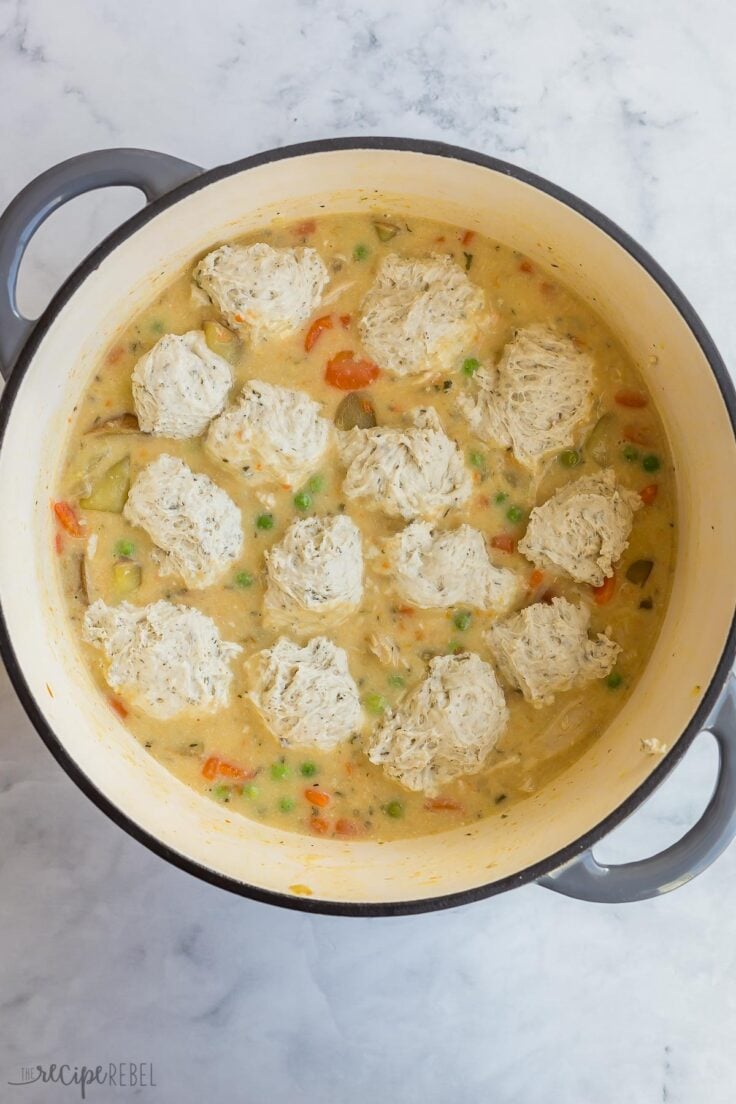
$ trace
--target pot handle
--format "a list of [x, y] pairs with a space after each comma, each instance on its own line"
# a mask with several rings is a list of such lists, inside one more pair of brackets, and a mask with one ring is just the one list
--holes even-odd
[[716, 741], [719, 753], [718, 775], [712, 796], [700, 819], [679, 841], [660, 853], [645, 859], [618, 865], [604, 865], [596, 860], [591, 850], [587, 850], [557, 870], [539, 879], [538, 884], [570, 897], [597, 903], [620, 903], [644, 900], [662, 895], [685, 884], [709, 867], [722, 853], [736, 834], [736, 680], [732, 674], [721, 698], [704, 730], [710, 733]]
[[150, 202], [202, 172], [200, 167], [161, 152], [130, 148], [116, 148], [85, 153], [67, 160], [49, 169], [37, 177], [18, 193], [0, 217], [0, 373], [7, 379], [22, 347], [36, 323], [22, 316], [17, 305], [16, 293], [18, 272], [26, 247], [37, 230], [49, 215], [71, 199], [96, 189], [112, 186], [131, 186], [139, 188]]

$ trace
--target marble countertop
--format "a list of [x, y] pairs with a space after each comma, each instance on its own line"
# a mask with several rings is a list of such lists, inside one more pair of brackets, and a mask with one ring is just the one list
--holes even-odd
[[[629, 907], [587, 906], [532, 887], [450, 912], [403, 919], [354, 920], [304, 916], [233, 898], [170, 867], [119, 831], [78, 792], [35, 736], [3, 674], [0, 699], [0, 1100], [39, 1102], [80, 1099], [75, 1089], [6, 1087], [26, 1064], [153, 1062], [156, 1089], [90, 1089], [88, 1099], [196, 1102], [221, 1098], [252, 1102], [492, 1101], [496, 1104], [726, 1104], [734, 1099], [736, 1007], [736, 845], [697, 881], [664, 899]], [[699, 5], [673, 0], [665, 7], [633, 0], [565, 0], [544, 6], [531, 0], [403, 0], [348, 0], [214, 0], [210, 5], [70, 0], [0, 0], [0, 207], [36, 173], [67, 156], [96, 147], [130, 145], [160, 148], [207, 167], [288, 142], [335, 135], [390, 134], [440, 138], [501, 156], [546, 176], [600, 207], [649, 248], [695, 303], [728, 361], [736, 355], [736, 147], [732, 140], [736, 77], [732, 54], [735, 15], [728, 0]], [[28, 313], [39, 310], [64, 275], [100, 237], [141, 203], [135, 192], [122, 191], [77, 200], [47, 224], [34, 241], [22, 276], [21, 304]], [[651, 802], [599, 849], [603, 858], [638, 858], [680, 836], [704, 806], [715, 773], [715, 751], [702, 737]]]

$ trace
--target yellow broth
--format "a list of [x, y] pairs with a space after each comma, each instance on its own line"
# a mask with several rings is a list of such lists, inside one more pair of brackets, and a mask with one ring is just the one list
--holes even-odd
[[[293, 499], [301, 487], [268, 487], [275, 500], [265, 502], [243, 477], [207, 456], [200, 439], [174, 440], [142, 435], [89, 435], [90, 428], [133, 408], [130, 377], [136, 361], [166, 332], [184, 333], [220, 316], [193, 288], [192, 265], [124, 329], [103, 357], [79, 406], [58, 491], [97, 538], [95, 554], [59, 527], [56, 547], [71, 615], [96, 683], [124, 717], [130, 732], [177, 778], [239, 813], [288, 830], [387, 840], [430, 833], [498, 814], [543, 786], [595, 742], [629, 695], [650, 654], [664, 616], [675, 549], [673, 470], [663, 430], [651, 400], [642, 408], [623, 407], [614, 397], [624, 389], [646, 393], [639, 369], [597, 315], [544, 270], [502, 244], [427, 219], [393, 220], [390, 211], [321, 217], [311, 226], [276, 225], [243, 241], [265, 240], [276, 246], [308, 244], [318, 250], [332, 273], [326, 303], [316, 314], [332, 314], [335, 324], [305, 353], [305, 329], [287, 338], [254, 345], [237, 340], [232, 359], [235, 395], [250, 377], [308, 391], [331, 419], [345, 394], [324, 382], [325, 363], [339, 350], [361, 351], [356, 326], [360, 304], [383, 256], [390, 252], [419, 257], [433, 251], [450, 253], [483, 289], [498, 321], [466, 357], [495, 360], [517, 327], [540, 322], [552, 326], [592, 353], [596, 366], [596, 407], [579, 445], [581, 461], [571, 469], [553, 457], [537, 486], [506, 450], [493, 449], [474, 438], [456, 407], [456, 395], [473, 384], [462, 368], [430, 382], [380, 376], [370, 388], [379, 424], [398, 425], [416, 406], [435, 406], [447, 433], [459, 443], [474, 474], [475, 491], [465, 507], [452, 512], [447, 524], [470, 523], [492, 541], [521, 538], [530, 509], [567, 481], [610, 465], [623, 485], [637, 491], [656, 484], [656, 499], [636, 513], [629, 547], [616, 569], [617, 586], [609, 604], [596, 606], [590, 588], [546, 571], [542, 581], [520, 554], [490, 547], [490, 558], [530, 579], [528, 602], [550, 591], [590, 605], [593, 632], [607, 630], [623, 649], [613, 676], [557, 696], [553, 705], [537, 710], [505, 686], [511, 721], [480, 774], [464, 777], [442, 791], [444, 809], [429, 808], [424, 794], [407, 791], [364, 757], [360, 736], [333, 752], [281, 748], [248, 699], [243, 660], [274, 642], [278, 635], [263, 626], [264, 553], [298, 516], [346, 511], [361, 529], [367, 553], [402, 526], [396, 520], [342, 499], [342, 470], [334, 453], [322, 469], [323, 488], [311, 492], [311, 507], [299, 510]], [[88, 600], [121, 601], [113, 576], [122, 548], [140, 569], [140, 586], [125, 598], [140, 606], [162, 598], [195, 606], [214, 619], [223, 638], [243, 645], [244, 654], [235, 661], [230, 706], [217, 714], [185, 715], [166, 722], [154, 720], [111, 693], [104, 680], [105, 659], [81, 641], [81, 623]], [[158, 574], [149, 537], [118, 515], [79, 508], [92, 481], [119, 459], [130, 456], [133, 477], [162, 451], [178, 457], [222, 486], [241, 508], [245, 538], [242, 558], [220, 584], [194, 592]], [[393, 706], [422, 679], [432, 655], [470, 649], [489, 659], [483, 636], [492, 615], [474, 610], [467, 628], [457, 628], [454, 610], [410, 610], [392, 592], [380, 556], [367, 555], [364, 598], [359, 613], [326, 634], [348, 652], [349, 664], [364, 701], [376, 708]], [[402, 667], [384, 667], [367, 646], [372, 634], [388, 634], [401, 646]], [[253, 775], [245, 782], [203, 777], [203, 763], [215, 755]], [[644, 586], [626, 580], [627, 567], [641, 558], [655, 562]], [[378, 218], [401, 226], [394, 239], [382, 244], [373, 225]], [[303, 793], [313, 784], [331, 796], [327, 808], [313, 807]], [[265, 512], [274, 516], [271, 530], [259, 529], [256, 518]], [[365, 731], [381, 719], [366, 708]], [[658, 470], [645, 470], [644, 458], [657, 457]]]

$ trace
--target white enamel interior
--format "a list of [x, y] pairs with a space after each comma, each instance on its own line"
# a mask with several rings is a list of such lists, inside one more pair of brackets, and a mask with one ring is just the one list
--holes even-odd
[[[178, 202], [119, 245], [87, 279], [50, 326], [19, 389], [0, 458], [0, 490], [4, 528], [0, 560], [0, 598], [18, 660], [37, 705], [68, 754], [102, 794], [144, 831], [185, 857], [229, 878], [287, 895], [304, 886], [315, 899], [379, 903], [418, 899], [467, 890], [524, 870], [587, 833], [630, 795], [658, 763], [640, 752], [641, 736], [655, 736], [671, 746], [687, 726], [720, 658], [736, 603], [736, 575], [731, 564], [736, 541], [736, 515], [722, 489], [736, 482], [736, 445], [719, 389], [702, 351], [676, 308], [640, 264], [595, 225], [552, 197], [499, 172], [449, 158], [411, 152], [358, 150], [315, 153], [234, 174]], [[330, 210], [352, 210], [373, 205], [430, 216], [475, 229], [520, 249], [541, 264], [556, 263], [556, 275], [595, 305], [640, 363], [664, 418], [676, 462], [679, 492], [679, 560], [670, 609], [656, 652], [632, 699], [591, 751], [548, 788], [510, 809], [507, 819], [493, 818], [473, 828], [390, 845], [325, 841], [277, 831], [232, 814], [177, 782], [136, 744], [93, 687], [67, 626], [55, 572], [50, 502], [73, 408], [101, 350], [131, 313], [144, 305], [195, 253], [268, 222], [275, 215], [298, 219]]]

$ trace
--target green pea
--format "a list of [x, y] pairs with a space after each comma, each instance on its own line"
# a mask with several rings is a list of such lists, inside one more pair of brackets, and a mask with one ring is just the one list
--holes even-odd
[[618, 689], [621, 685], [623, 680], [621, 674], [613, 670], [607, 677], [606, 682], [608, 687], [613, 690]]
[[382, 807], [384, 811], [389, 817], [396, 819], [401, 818], [404, 814], [403, 804], [397, 800], [392, 800]]
[[472, 357], [464, 359], [462, 369], [463, 374], [468, 377], [472, 377], [477, 372], [480, 367], [479, 359]]
[[472, 616], [471, 612], [466, 610], [457, 610], [454, 614], [452, 619], [455, 627], [460, 631], [466, 631], [471, 624]]
[[642, 461], [642, 466], [644, 470], [651, 473], [659, 470], [661, 463], [659, 458], [654, 454], [647, 454]]
[[135, 552], [135, 545], [130, 539], [121, 539], [116, 542], [114, 546], [114, 552], [117, 557], [122, 558], [131, 558]]
[[576, 450], [572, 449], [561, 452], [558, 457], [558, 461], [563, 467], [572, 468], [580, 464], [582, 458], [580, 453]]
[[380, 693], [374, 692], [370, 692], [363, 698], [363, 703], [368, 712], [376, 715], [380, 715], [384, 713], [388, 705], [387, 701]]
[[485, 459], [484, 454], [476, 451], [471, 451], [469, 454], [469, 461], [471, 465], [479, 469], [485, 468]]
[[300, 766], [300, 772], [303, 777], [313, 777], [317, 772], [317, 765], [311, 761], [305, 761]]
[[629, 462], [633, 462], [639, 459], [639, 451], [631, 445], [627, 445], [623, 448], [622, 453], [623, 457]]
[[455, 640], [451, 640], [448, 644], [448, 652], [454, 655], [459, 653], [463, 651], [463, 645], [459, 641]]
[[524, 513], [522, 509], [516, 505], [512, 505], [506, 512], [506, 516], [510, 523], [517, 524], [522, 520]]
[[229, 800], [230, 792], [230, 787], [223, 783], [218, 783], [212, 787], [212, 794], [215, 799], [219, 801], [225, 801]]
[[494, 502], [498, 505], [503, 504], [508, 498], [508, 494], [502, 491], [498, 491], [494, 497]]
[[274, 524], [274, 516], [270, 513], [262, 513], [257, 516], [256, 521], [256, 527], [261, 530], [269, 530], [273, 528]]
[[294, 799], [291, 797], [283, 797], [279, 802], [279, 807], [282, 812], [286, 813], [290, 812], [294, 809], [295, 803]]
[[325, 488], [325, 477], [321, 474], [317, 474], [310, 478], [307, 484], [307, 490], [314, 494], [319, 493]]
[[260, 792], [259, 787], [252, 783], [246, 783], [243, 787], [241, 792], [243, 796], [250, 799], [254, 799], [258, 797]]
[[390, 686], [395, 689], [399, 689], [405, 687], [405, 680], [402, 675], [396, 674], [389, 675], [387, 680], [389, 685]]
[[240, 588], [249, 588], [253, 583], [253, 577], [248, 571], [239, 571], [234, 578], [235, 584]]
[[312, 505], [312, 496], [306, 491], [300, 491], [294, 496], [293, 501], [296, 508], [301, 511], [305, 511], [310, 509]]
[[272, 764], [270, 770], [271, 778], [278, 781], [283, 780], [289, 776], [289, 766], [284, 762], [277, 762]]
[[363, 244], [357, 244], [353, 251], [353, 259], [359, 262], [363, 261], [369, 256], [369, 250], [367, 246]]

